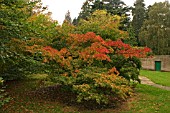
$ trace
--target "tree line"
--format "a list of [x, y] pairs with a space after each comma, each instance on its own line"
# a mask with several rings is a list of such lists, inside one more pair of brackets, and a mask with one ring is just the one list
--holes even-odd
[[[130, 40], [124, 40], [125, 43], [129, 43], [135, 46], [137, 45], [140, 46], [146, 46], [151, 48], [156, 55], [170, 55], [170, 38], [169, 34], [170, 26], [170, 20], [169, 22], [170, 16], [170, 5], [168, 1], [156, 3], [151, 6], [151, 5], [146, 8], [144, 0], [136, 0], [133, 7], [130, 7], [125, 4], [122, 0], [86, 0], [83, 5], [81, 9], [82, 9], [78, 17], [73, 20], [72, 24], [77, 25], [79, 25], [80, 20], [83, 19], [88, 20], [90, 15], [95, 11], [98, 10], [105, 10], [112, 15], [116, 15], [123, 16], [122, 20], [121, 21], [121, 25], [119, 29], [126, 31], [128, 31], [131, 36], [132, 37], [128, 39]], [[132, 20], [130, 20], [130, 13], [132, 13]], [[67, 16], [66, 21], [70, 14], [70, 11], [68, 16], [68, 13]]]

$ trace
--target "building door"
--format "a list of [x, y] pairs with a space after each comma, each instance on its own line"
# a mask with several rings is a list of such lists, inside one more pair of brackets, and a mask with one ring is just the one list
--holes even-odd
[[157, 71], [161, 71], [161, 61], [155, 61], [155, 70]]

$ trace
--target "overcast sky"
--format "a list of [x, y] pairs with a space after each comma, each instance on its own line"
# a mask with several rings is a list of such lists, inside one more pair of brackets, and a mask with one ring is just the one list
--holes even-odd
[[[52, 18], [56, 20], [58, 20], [59, 23], [62, 23], [65, 17], [66, 12], [69, 10], [71, 14], [71, 18], [73, 19], [78, 16], [79, 13], [83, 4], [86, 0], [42, 0], [43, 4], [43, 5], [48, 6], [49, 11], [52, 12]], [[145, 0], [145, 4], [146, 6], [151, 5], [152, 5], [156, 2], [163, 2], [166, 0]], [[123, 2], [129, 6], [133, 6], [135, 0], [122, 0]], [[169, 1], [170, 1], [170, 0], [167, 0]]]

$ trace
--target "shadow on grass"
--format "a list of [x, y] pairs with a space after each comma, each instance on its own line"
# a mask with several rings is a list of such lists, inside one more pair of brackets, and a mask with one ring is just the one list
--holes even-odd
[[119, 100], [114, 101], [108, 105], [99, 105], [93, 101], [84, 102], [83, 104], [81, 103], [77, 103], [76, 100], [76, 95], [73, 93], [66, 91], [62, 90], [62, 89], [61, 85], [56, 85], [45, 87], [40, 87], [39, 82], [38, 80], [28, 80], [24, 81], [11, 81], [7, 82], [7, 90], [8, 94], [14, 99], [10, 103], [4, 106], [2, 110], [5, 113], [9, 113], [11, 112], [15, 113], [15, 111], [24, 112], [28, 111], [31, 112], [36, 112], [41, 113], [39, 112], [54, 113], [67, 113], [65, 112], [75, 113], [79, 112], [84, 113], [100, 113], [104, 111], [111, 112], [116, 111], [116, 113], [122, 109], [122, 104], [123, 106], [126, 102], [121, 100], [117, 101]]

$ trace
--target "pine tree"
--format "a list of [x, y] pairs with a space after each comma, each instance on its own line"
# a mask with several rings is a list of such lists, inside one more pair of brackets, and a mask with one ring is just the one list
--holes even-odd
[[70, 12], [69, 9], [65, 15], [65, 17], [64, 21], [66, 21], [71, 24], [72, 22], [71, 15], [70, 17]]
[[72, 24], [76, 26], [78, 23], [78, 22], [77, 18], [74, 18]]
[[88, 20], [88, 18], [94, 11], [99, 10], [108, 10], [106, 11], [112, 15], [117, 15], [126, 17], [122, 20], [122, 23], [121, 21], [122, 27], [119, 28], [123, 30], [128, 30], [126, 29], [129, 25], [130, 17], [129, 18], [129, 13], [131, 9], [131, 7], [128, 7], [123, 1], [119, 0], [85, 0], [87, 1], [83, 4], [82, 9], [78, 17], [77, 21], [80, 21], [78, 20], [83, 19]]
[[136, 0], [135, 4], [134, 5], [135, 7], [132, 11], [133, 18], [132, 22], [132, 26], [134, 30], [135, 34], [135, 36], [137, 39], [138, 44], [139, 46], [139, 41], [138, 36], [141, 28], [143, 24], [144, 20], [146, 17], [145, 13], [146, 11], [145, 7], [144, 0]]

